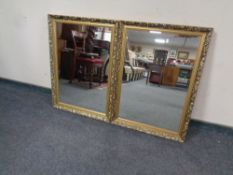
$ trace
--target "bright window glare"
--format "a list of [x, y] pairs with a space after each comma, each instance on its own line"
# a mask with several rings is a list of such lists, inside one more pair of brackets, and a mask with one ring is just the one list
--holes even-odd
[[163, 39], [155, 39], [155, 42], [158, 43], [164, 44], [166, 41]]
[[104, 40], [107, 41], [111, 42], [111, 33], [110, 32], [108, 33], [104, 33]]
[[[103, 38], [103, 40], [111, 42], [111, 32], [105, 32]], [[101, 40], [101, 37], [102, 33], [100, 32], [95, 32], [95, 39], [100, 40]]]
[[150, 31], [150, 33], [157, 34], [161, 34], [163, 32], [157, 31]]
[[162, 44], [169, 43], [169, 39], [156, 39], [154, 40], [157, 44], [158, 43]]

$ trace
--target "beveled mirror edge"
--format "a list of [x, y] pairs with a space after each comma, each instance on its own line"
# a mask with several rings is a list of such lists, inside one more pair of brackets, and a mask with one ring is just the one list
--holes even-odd
[[[112, 124], [128, 128], [149, 134], [181, 142], [184, 142], [188, 127], [194, 103], [200, 81], [201, 75], [204, 65], [213, 29], [214, 28], [180, 25], [167, 24], [155, 23], [150, 23], [134, 21], [130, 21], [114, 20], [82, 17], [66, 16], [49, 14], [48, 17], [49, 37], [50, 55], [51, 78], [52, 98], [53, 107], [92, 118], [106, 122], [112, 121]], [[204, 33], [206, 35], [204, 41], [203, 47], [201, 53], [200, 61], [198, 66], [194, 84], [192, 90], [189, 103], [186, 114], [182, 121], [181, 127], [179, 132], [174, 132], [170, 130], [164, 129], [141, 123], [132, 121], [126, 119], [118, 118], [120, 98], [119, 92], [119, 85], [121, 86], [119, 77], [121, 53], [122, 35], [123, 25], [127, 25], [137, 27], [149, 27], [158, 28], [164, 30], [179, 30]], [[109, 23], [115, 25], [114, 38], [114, 45], [112, 51], [114, 53], [110, 62], [111, 67], [110, 70], [110, 80], [108, 84], [109, 89], [107, 95], [108, 100], [109, 104], [106, 104], [106, 115], [102, 113], [71, 105], [59, 102], [58, 97], [58, 89], [56, 81], [58, 77], [54, 72], [57, 68], [56, 69], [57, 64], [55, 58], [56, 54], [55, 50], [56, 48], [56, 44], [53, 38], [55, 28], [54, 25], [54, 19], [65, 21], [76, 21], [74, 20], [82, 21], [86, 21], [100, 23], [104, 24]]]
[[[197, 60], [194, 66], [194, 72], [192, 73], [191, 82], [186, 96], [180, 123], [179, 129], [177, 132], [170, 130], [153, 126], [151, 125], [125, 119], [120, 116], [118, 110], [118, 117], [115, 123], [133, 129], [143, 132], [173, 140], [184, 142], [188, 127], [196, 95], [198, 90], [198, 86], [200, 82], [201, 75], [206, 57], [211, 37], [213, 30], [212, 28], [196, 27], [188, 26], [170, 25], [162, 24], [158, 24], [131, 22], [127, 22], [125, 21], [123, 25], [122, 43], [121, 54], [121, 69], [118, 76], [121, 77], [123, 72], [123, 61], [125, 53], [126, 39], [126, 34], [129, 29], [144, 30], [159, 30], [163, 32], [176, 33], [181, 33], [187, 35], [198, 36], [202, 37], [198, 49], [198, 53]], [[121, 94], [121, 88], [122, 80], [119, 77], [118, 85], [118, 93]], [[116, 103], [120, 105], [120, 102]], [[118, 108], [119, 110], [119, 105]]]

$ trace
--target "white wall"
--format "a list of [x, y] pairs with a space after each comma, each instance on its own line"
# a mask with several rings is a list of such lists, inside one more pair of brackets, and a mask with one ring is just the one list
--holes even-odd
[[93, 1], [89, 0], [41, 0], [37, 1], [27, 0], [0, 0], [0, 77], [16, 80], [46, 87], [50, 87], [50, 76], [49, 53], [48, 36], [47, 13], [80, 16], [102, 18], [132, 20], [166, 23], [191, 25], [213, 27], [215, 31], [210, 47], [196, 103], [192, 117], [200, 120], [229, 126], [233, 126], [233, 83], [232, 79], [233, 69], [233, 44], [232, 40], [233, 36], [233, 24], [232, 20], [233, 14], [233, 0], [191, 0], [178, 0], [174, 1], [168, 0], [149, 0], [145, 1], [139, 0], [97, 0]]

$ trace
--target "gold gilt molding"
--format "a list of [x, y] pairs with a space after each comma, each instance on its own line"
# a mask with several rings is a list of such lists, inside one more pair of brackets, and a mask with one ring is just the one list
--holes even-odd
[[118, 102], [118, 98], [117, 89], [116, 83], [118, 80], [119, 65], [120, 60], [119, 51], [121, 44], [121, 37], [119, 27], [120, 29], [120, 25], [118, 22], [116, 25], [116, 31], [114, 34], [114, 42], [113, 53], [112, 58], [110, 61], [110, 62], [109, 81], [109, 95], [108, 93], [109, 99], [109, 105], [106, 106], [108, 113], [108, 117], [110, 122], [111, 121], [115, 118], [116, 114], [116, 105], [114, 105]]
[[[193, 108], [205, 61], [213, 29], [211, 28], [192, 26], [178, 25], [155, 23], [150, 23], [134, 21], [127, 21], [79, 17], [52, 15], [48, 16], [49, 37], [50, 55], [51, 75], [52, 97], [52, 101], [55, 108], [64, 110], [84, 116], [96, 119], [124, 127], [132, 129], [149, 134], [173, 140], [181, 142], [184, 142]], [[146, 124], [124, 119], [119, 116], [119, 110], [121, 94], [121, 90], [123, 67], [124, 47], [126, 40], [126, 33], [128, 29], [137, 30], [159, 30], [163, 32], [174, 33], [180, 34], [186, 36], [199, 36], [201, 40], [198, 50], [198, 57], [195, 63], [193, 70], [189, 88], [188, 89], [188, 93], [186, 97], [179, 129], [177, 132], [162, 128], [160, 128]], [[73, 105], [63, 103], [59, 101], [58, 69], [57, 56], [56, 33], [56, 22], [66, 23], [92, 25], [112, 27], [112, 32], [113, 34], [110, 51], [110, 58], [109, 65], [110, 67], [108, 79], [108, 89], [106, 97], [107, 102], [106, 105], [106, 113], [99, 112]]]
[[[118, 35], [117, 34], [116, 25], [114, 20], [107, 20], [90, 18], [76, 17], [63, 16], [53, 15], [48, 16], [49, 35], [50, 41], [49, 40], [50, 49], [50, 53], [51, 75], [52, 97], [53, 106], [58, 109], [62, 109], [70, 112], [75, 113], [92, 118], [108, 122], [110, 117], [113, 116], [114, 111], [114, 101], [111, 99], [114, 99], [114, 76], [116, 75], [114, 67], [112, 65], [117, 58], [117, 54], [115, 53], [118, 49], [116, 44]], [[89, 25], [105, 27], [111, 27], [113, 35], [111, 44], [110, 49], [110, 69], [113, 73], [110, 72], [108, 87], [106, 98], [107, 103], [106, 104], [106, 113], [102, 113], [81, 107], [68, 104], [60, 102], [59, 99], [58, 67], [57, 58], [57, 54], [56, 49], [57, 51], [56, 32], [56, 22], [62, 23], [86, 25]]]
[[204, 67], [208, 50], [210, 44], [211, 38], [213, 31], [213, 30], [209, 28], [205, 33], [205, 37], [204, 42], [201, 53], [200, 58], [200, 60], [197, 71], [197, 75], [196, 75], [190, 99], [189, 107], [188, 108], [187, 113], [184, 119], [184, 123], [181, 127], [180, 134], [182, 140], [184, 140], [187, 133], [188, 128], [191, 117], [191, 116], [195, 102], [196, 96], [197, 96], [198, 88], [200, 83], [201, 77]]

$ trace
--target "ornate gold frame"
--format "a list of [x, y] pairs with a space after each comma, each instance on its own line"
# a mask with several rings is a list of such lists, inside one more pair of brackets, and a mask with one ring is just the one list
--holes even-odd
[[[204, 65], [209, 44], [213, 29], [211, 28], [188, 26], [153, 23], [123, 21], [100, 19], [76, 17], [59, 16], [55, 15], [48, 15], [49, 26], [50, 46], [51, 77], [52, 93], [52, 99], [54, 107], [100, 120], [146, 133], [182, 142], [184, 141], [194, 103], [200, 81], [201, 75]], [[126, 34], [128, 29], [141, 30], [158, 30], [171, 33], [178, 33], [183, 35], [200, 36], [201, 40], [198, 50], [198, 56], [194, 66], [192, 75], [182, 114], [182, 119], [180, 123], [179, 131], [177, 132], [129, 120], [119, 117], [119, 111], [121, 92], [121, 86], [122, 80], [124, 51], [126, 38]], [[110, 66], [108, 86], [106, 109], [106, 113], [97, 112], [92, 110], [68, 104], [63, 103], [59, 101], [59, 95], [58, 76], [57, 72], [58, 68], [57, 58], [56, 29], [56, 22], [77, 24], [102, 26], [111, 27], [113, 34], [110, 52]]]
[[[112, 102], [113, 95], [112, 91], [114, 91], [114, 75], [116, 75], [116, 71], [112, 65], [114, 64], [114, 60], [117, 60], [118, 55], [117, 54], [118, 47], [116, 43], [118, 35], [117, 34], [117, 25], [115, 21], [111, 20], [94, 19], [77, 17], [72, 17], [52, 15], [48, 15], [49, 32], [50, 42], [50, 50], [51, 74], [52, 96], [52, 101], [55, 108], [66, 110], [75, 113], [92, 118], [108, 122], [114, 112], [114, 105]], [[106, 99], [106, 113], [99, 112], [89, 109], [85, 108], [64, 103], [59, 101], [59, 95], [58, 72], [57, 54], [56, 29], [56, 23], [65, 23], [74, 24], [89, 25], [112, 28], [112, 32], [113, 34], [110, 51], [110, 62], [109, 60], [110, 69], [108, 82], [108, 89]]]

